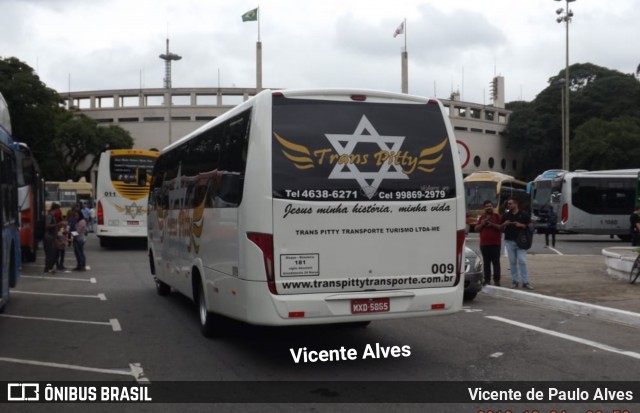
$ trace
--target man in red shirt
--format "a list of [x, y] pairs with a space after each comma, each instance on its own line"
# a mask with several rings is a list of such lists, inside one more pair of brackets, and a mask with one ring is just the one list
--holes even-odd
[[475, 228], [479, 232], [480, 238], [480, 248], [483, 259], [484, 269], [484, 285], [490, 284], [491, 278], [491, 268], [493, 265], [493, 273], [494, 285], [500, 286], [500, 278], [501, 274], [500, 261], [501, 239], [501, 232], [500, 223], [501, 219], [500, 215], [494, 212], [494, 207], [491, 201], [487, 200], [482, 204], [486, 214], [479, 216]]

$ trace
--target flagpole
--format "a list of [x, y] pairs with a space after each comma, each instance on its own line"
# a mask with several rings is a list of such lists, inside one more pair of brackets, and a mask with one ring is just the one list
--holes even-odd
[[260, 42], [261, 41], [260, 36], [260, 18], [259, 5], [257, 8], [257, 13], [258, 31], [258, 42]]
[[406, 26], [406, 17], [403, 23], [403, 30], [405, 37], [405, 47], [401, 54], [401, 89], [403, 94], [408, 94], [408, 56], [406, 38], [407, 27]]
[[406, 17], [404, 20], [404, 33], [405, 47], [405, 51], [407, 51], [407, 28]]
[[258, 40], [256, 44], [256, 93], [259, 93], [262, 89], [262, 46], [260, 38], [260, 17], [259, 6], [257, 9], [258, 34]]

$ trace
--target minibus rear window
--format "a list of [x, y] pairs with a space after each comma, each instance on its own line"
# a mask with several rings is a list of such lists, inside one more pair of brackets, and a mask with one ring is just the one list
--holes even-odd
[[302, 99], [290, 99], [283, 96], [274, 96], [272, 141], [273, 177], [273, 197], [282, 199], [324, 201], [420, 201], [452, 198], [456, 196], [455, 176], [451, 148], [443, 115], [438, 105], [407, 103], [377, 103], [346, 101]]

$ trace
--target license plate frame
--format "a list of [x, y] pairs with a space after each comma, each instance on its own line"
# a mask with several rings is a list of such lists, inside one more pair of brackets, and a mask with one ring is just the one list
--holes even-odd
[[362, 299], [351, 299], [351, 314], [364, 314], [375, 313], [390, 312], [390, 298], [386, 297], [380, 297], [382, 298]]

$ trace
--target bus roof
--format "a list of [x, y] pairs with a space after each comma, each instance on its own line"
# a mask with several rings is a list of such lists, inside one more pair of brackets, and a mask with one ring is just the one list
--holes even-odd
[[547, 180], [551, 180], [558, 176], [563, 174], [567, 172], [566, 170], [558, 169], [551, 169], [553, 170], [549, 170], [545, 171], [539, 175], [534, 179], [534, 183], [536, 181]]
[[599, 176], [611, 176], [609, 177], [618, 176], [627, 177], [632, 176], [636, 176], [640, 173], [640, 169], [621, 169], [617, 170], [610, 170], [588, 171], [578, 171], [568, 172], [567, 174], [572, 177], [581, 176], [587, 177], [592, 176], [592, 177]]
[[70, 180], [66, 181], [46, 181], [44, 185], [56, 185], [59, 189], [66, 190], [74, 190], [83, 191], [81, 190], [88, 191], [92, 191], [93, 185], [85, 180], [84, 178], [80, 178], [80, 180], [76, 182]]
[[517, 179], [510, 175], [504, 174], [499, 172], [489, 171], [477, 171], [464, 178], [464, 182], [498, 182], [511, 181], [520, 183], [526, 186], [526, 182]]

